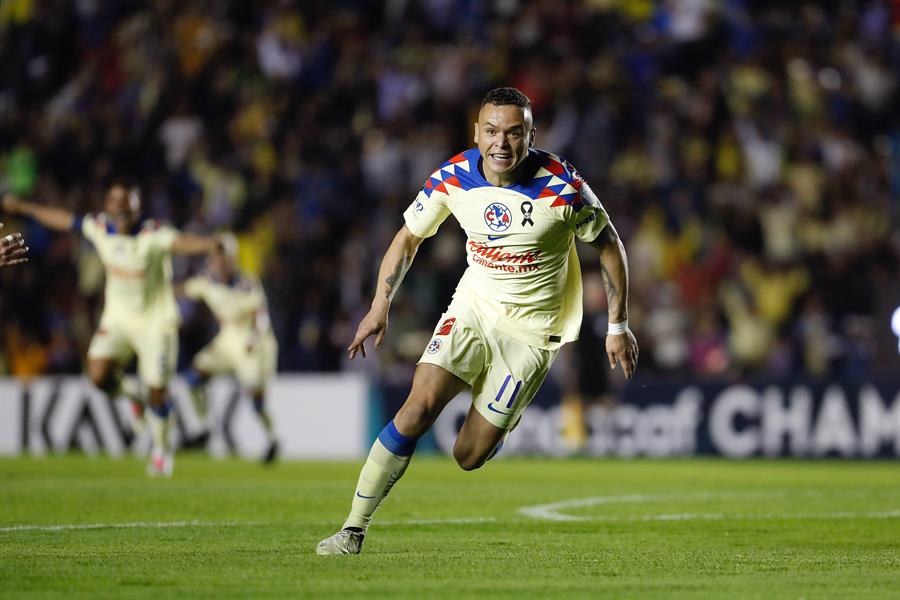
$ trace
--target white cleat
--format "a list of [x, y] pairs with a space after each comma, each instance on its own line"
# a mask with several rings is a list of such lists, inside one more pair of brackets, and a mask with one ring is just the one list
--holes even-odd
[[359, 554], [365, 535], [364, 533], [352, 531], [347, 529], [343, 529], [333, 535], [323, 540], [317, 545], [316, 552], [319, 555]]
[[147, 466], [146, 472], [149, 477], [159, 477], [172, 478], [174, 467], [174, 455], [167, 453], [161, 453], [153, 452], [150, 463]]

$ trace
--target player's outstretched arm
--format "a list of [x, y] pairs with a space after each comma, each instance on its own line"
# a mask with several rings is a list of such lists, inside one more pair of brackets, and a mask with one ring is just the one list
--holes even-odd
[[72, 229], [75, 218], [72, 212], [64, 208], [42, 205], [21, 200], [16, 195], [8, 194], [2, 198], [2, 209], [9, 214], [25, 215], [34, 219], [47, 228], [58, 231], [67, 231]]
[[[0, 238], [0, 267], [9, 266], [26, 262], [28, 261], [26, 254], [29, 249], [25, 244], [23, 237], [20, 233], [13, 233]], [[3, 223], [0, 223], [0, 231], [4, 227]]]
[[635, 337], [627, 326], [628, 314], [628, 265], [624, 247], [614, 227], [610, 221], [591, 244], [599, 251], [602, 275], [608, 302], [610, 330], [606, 339], [606, 348], [611, 368], [615, 369], [617, 363], [621, 365], [626, 378], [631, 378], [637, 366], [639, 350]]
[[172, 253], [182, 255], [200, 255], [208, 253], [215, 249], [220, 240], [219, 236], [207, 236], [190, 233], [179, 233], [172, 244]]
[[360, 352], [364, 358], [366, 354], [364, 343], [370, 336], [375, 336], [375, 348], [380, 349], [387, 330], [389, 307], [403, 278], [408, 270], [423, 239], [412, 234], [404, 224], [395, 236], [384, 256], [380, 266], [374, 299], [370, 310], [360, 323], [354, 339], [348, 348], [349, 358], [353, 359]]

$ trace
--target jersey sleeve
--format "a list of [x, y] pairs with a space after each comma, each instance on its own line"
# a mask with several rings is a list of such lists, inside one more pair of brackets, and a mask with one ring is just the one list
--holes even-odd
[[443, 222], [451, 214], [447, 202], [449, 198], [448, 194], [430, 187], [431, 181], [430, 178], [411, 204], [404, 213], [405, 224], [412, 234], [421, 238], [432, 237]]
[[95, 244], [98, 235], [101, 230], [102, 226], [99, 221], [98, 215], [94, 214], [87, 214], [82, 217], [76, 217], [73, 223], [72, 229], [75, 231], [80, 232], [84, 238]]
[[578, 195], [575, 201], [565, 208], [565, 218], [569, 227], [579, 239], [585, 242], [593, 242], [609, 222], [609, 217], [601, 203], [588, 184], [582, 180], [577, 180]]
[[170, 251], [173, 245], [175, 240], [179, 235], [179, 231], [170, 225], [161, 225], [156, 229], [152, 233], [154, 244], [165, 251]]
[[206, 285], [205, 277], [190, 277], [184, 284], [183, 289], [186, 297], [196, 300], [202, 299]]

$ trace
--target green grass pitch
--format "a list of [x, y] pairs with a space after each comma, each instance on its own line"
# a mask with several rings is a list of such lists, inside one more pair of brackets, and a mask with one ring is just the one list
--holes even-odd
[[473, 473], [463, 473], [448, 459], [419, 457], [379, 511], [360, 556], [320, 557], [313, 552], [317, 541], [335, 531], [346, 514], [359, 463], [284, 463], [269, 469], [250, 463], [181, 455], [173, 480], [150, 480], [143, 475], [143, 462], [78, 456], [0, 460], [0, 598], [224, 598], [536, 598], [900, 598], [900, 466], [895, 462], [665, 460], [498, 460]]

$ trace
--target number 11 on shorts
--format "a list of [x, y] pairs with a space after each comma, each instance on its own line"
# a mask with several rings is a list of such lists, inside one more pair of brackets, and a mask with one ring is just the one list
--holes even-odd
[[[511, 409], [520, 390], [522, 383], [522, 379], [515, 382], [515, 386], [506, 405], [506, 409]], [[500, 402], [512, 378], [512, 374], [506, 375], [506, 377], [495, 399], [495, 402]]]

